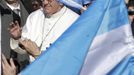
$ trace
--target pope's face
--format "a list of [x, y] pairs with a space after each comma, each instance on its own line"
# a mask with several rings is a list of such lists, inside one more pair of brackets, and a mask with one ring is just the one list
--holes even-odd
[[46, 15], [51, 15], [55, 13], [60, 10], [60, 6], [61, 7], [58, 1], [56, 0], [43, 0], [43, 8]]

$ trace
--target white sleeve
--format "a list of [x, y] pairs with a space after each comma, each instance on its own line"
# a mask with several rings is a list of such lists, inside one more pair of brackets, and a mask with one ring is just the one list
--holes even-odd
[[21, 38], [25, 38], [29, 39], [30, 37], [31, 30], [33, 26], [32, 25], [32, 14], [28, 16], [26, 23], [23, 27], [22, 31]]
[[11, 49], [20, 54], [26, 54], [27, 52], [23, 49], [19, 47], [18, 40], [14, 40], [13, 38], [10, 38], [10, 45]]

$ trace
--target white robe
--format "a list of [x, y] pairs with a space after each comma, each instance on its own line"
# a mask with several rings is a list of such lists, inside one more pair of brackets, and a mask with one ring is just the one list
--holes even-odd
[[[62, 35], [64, 31], [68, 29], [72, 24], [72, 22], [73, 24], [75, 20], [76, 21], [79, 16], [79, 15], [74, 12], [66, 7], [64, 6], [61, 10], [53, 15], [49, 18], [45, 18], [44, 14], [42, 9], [40, 9], [30, 14], [28, 18], [27, 19], [26, 25], [23, 27], [22, 34], [22, 38], [25, 38], [30, 39], [36, 43], [41, 50], [42, 51], [47, 50], [45, 49], [51, 45], [49, 44], [52, 44]], [[26, 51], [21, 49], [18, 45], [18, 41], [11, 38], [10, 45], [13, 50], [21, 54], [27, 53], [26, 52]]]

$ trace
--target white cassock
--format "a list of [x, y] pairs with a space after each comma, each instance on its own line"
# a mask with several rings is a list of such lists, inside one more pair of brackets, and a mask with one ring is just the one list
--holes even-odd
[[[49, 18], [46, 18], [43, 12], [43, 9], [40, 9], [30, 14], [28, 18], [27, 19], [26, 25], [23, 27], [22, 34], [22, 38], [25, 38], [30, 39], [36, 43], [40, 49], [42, 51], [47, 50], [45, 49], [51, 45], [49, 44], [52, 44], [62, 35], [64, 31], [68, 29], [72, 24], [72, 22], [73, 24], [75, 20], [76, 21], [79, 16], [79, 15], [74, 12], [66, 7], [64, 6], [60, 11], [54, 14]], [[10, 45], [13, 50], [21, 54], [27, 53], [26, 52], [26, 51], [21, 49], [18, 45], [18, 41], [11, 38]]]

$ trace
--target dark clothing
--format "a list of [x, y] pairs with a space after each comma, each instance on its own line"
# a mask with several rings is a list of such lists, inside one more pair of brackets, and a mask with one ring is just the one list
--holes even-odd
[[22, 3], [20, 1], [20, 11], [21, 17], [10, 9], [6, 4], [5, 0], [1, 0], [0, 4], [1, 18], [1, 23], [2, 21], [1, 27], [1, 31], [2, 29], [1, 34], [1, 46], [2, 54], [3, 52], [7, 59], [8, 59], [12, 57], [13, 59], [17, 61], [20, 67], [19, 68], [20, 70], [24, 68], [29, 62], [29, 58], [28, 55], [22, 55], [18, 54], [15, 52], [11, 50], [10, 45], [10, 37], [9, 33], [7, 29], [8, 29], [10, 23], [16, 20], [19, 21], [20, 25], [22, 25], [22, 27], [25, 23], [28, 16], [29, 15], [27, 11], [24, 7]]
[[33, 11], [32, 6], [32, 0], [21, 0], [21, 1], [28, 12], [29, 14]]
[[134, 35], [134, 19], [131, 24], [132, 31], [133, 37]]

